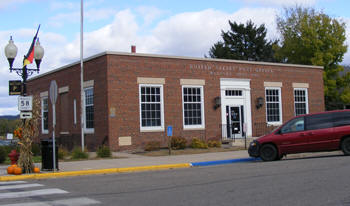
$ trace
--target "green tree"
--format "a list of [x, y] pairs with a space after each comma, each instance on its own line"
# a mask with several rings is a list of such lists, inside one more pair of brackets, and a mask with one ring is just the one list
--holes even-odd
[[283, 62], [297, 64], [324, 66], [324, 87], [326, 108], [329, 110], [331, 109], [342, 108], [344, 104], [350, 103], [350, 96], [349, 79], [344, 76], [339, 76], [338, 72], [344, 69], [340, 65], [347, 50], [345, 42], [346, 38], [345, 33], [345, 24], [339, 20], [330, 17], [322, 12], [318, 12], [311, 8], [304, 8], [297, 6], [293, 8], [286, 8], [283, 15], [277, 17], [277, 26], [282, 38], [279, 46], [274, 47], [276, 60]]
[[242, 24], [238, 24], [234, 22], [229, 21], [230, 31], [224, 32], [223, 30], [221, 35], [224, 41], [219, 41], [212, 46], [209, 51], [209, 56], [213, 58], [234, 59], [239, 60], [262, 61], [266, 61], [270, 62], [275, 61], [272, 46], [277, 43], [277, 41], [273, 42], [266, 39], [266, 35], [267, 31], [264, 24], [263, 24], [258, 27], [251, 21], [247, 21], [246, 25]]

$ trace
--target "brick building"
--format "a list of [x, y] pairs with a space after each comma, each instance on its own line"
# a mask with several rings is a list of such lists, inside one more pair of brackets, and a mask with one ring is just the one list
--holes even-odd
[[[213, 139], [228, 141], [245, 137], [256, 137], [265, 132], [269, 125], [279, 125], [296, 115], [324, 111], [324, 104], [322, 67], [259, 62], [195, 58], [127, 53], [105, 52], [84, 59], [85, 120], [85, 142], [89, 149], [93, 150], [101, 144], [109, 144], [113, 150], [126, 150], [142, 148], [150, 141], [159, 141], [163, 147], [167, 144], [167, 126], [173, 126], [173, 136], [184, 137], [189, 140], [195, 136], [204, 140]], [[52, 109], [49, 98], [49, 88], [51, 80], [56, 80], [58, 87], [58, 99], [56, 105], [56, 137], [58, 142], [70, 142], [80, 146], [80, 63], [76, 62], [35, 77], [28, 81], [28, 90], [29, 94], [40, 96], [42, 115], [40, 138], [50, 138], [52, 134]]]

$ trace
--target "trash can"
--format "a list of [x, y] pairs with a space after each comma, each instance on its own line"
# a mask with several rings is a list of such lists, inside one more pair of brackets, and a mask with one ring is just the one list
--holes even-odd
[[[52, 171], [54, 167], [53, 162], [53, 141], [51, 140], [42, 140], [41, 143], [42, 164], [42, 169], [40, 170], [47, 171]], [[57, 171], [58, 169], [58, 147], [56, 142], [55, 147], [55, 152], [56, 166]]]

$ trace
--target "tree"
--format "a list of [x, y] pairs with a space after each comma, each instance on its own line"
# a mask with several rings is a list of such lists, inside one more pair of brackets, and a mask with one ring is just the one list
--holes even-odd
[[282, 38], [279, 46], [274, 47], [276, 59], [282, 62], [297, 64], [324, 66], [324, 86], [326, 109], [342, 108], [345, 103], [350, 103], [350, 90], [347, 78], [337, 74], [344, 69], [340, 65], [347, 50], [345, 42], [346, 38], [345, 33], [345, 24], [334, 18], [332, 18], [322, 12], [318, 12], [311, 8], [304, 8], [297, 6], [294, 8], [286, 8], [283, 15], [277, 17], [277, 26]]
[[267, 31], [264, 24], [263, 24], [258, 27], [251, 21], [247, 21], [246, 25], [242, 24], [238, 24], [234, 22], [229, 21], [230, 28], [231, 30], [226, 32], [222, 31], [223, 42], [219, 41], [212, 46], [209, 51], [209, 56], [212, 58], [217, 58], [232, 59], [241, 60], [262, 61], [266, 61], [270, 62], [275, 61], [272, 46], [278, 42], [267, 41], [266, 36]]

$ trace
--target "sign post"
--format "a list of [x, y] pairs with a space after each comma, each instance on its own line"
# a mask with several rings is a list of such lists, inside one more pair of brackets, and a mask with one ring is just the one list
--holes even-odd
[[49, 94], [52, 106], [53, 112], [53, 130], [52, 134], [53, 146], [53, 171], [57, 170], [56, 169], [56, 153], [55, 136], [55, 131], [56, 119], [55, 106], [57, 99], [57, 84], [55, 80], [52, 80], [50, 83], [50, 90]]
[[173, 134], [173, 127], [172, 126], [168, 126], [167, 129], [168, 142], [169, 154], [170, 156], [171, 154], [171, 138]]

